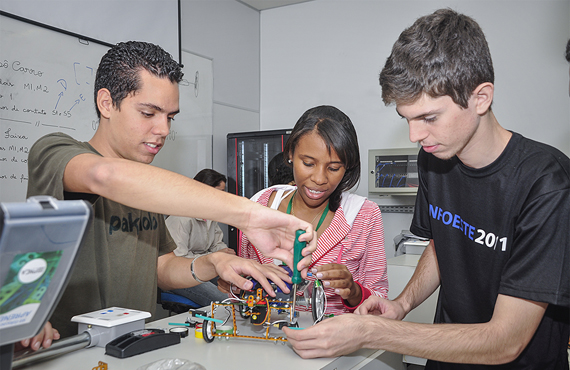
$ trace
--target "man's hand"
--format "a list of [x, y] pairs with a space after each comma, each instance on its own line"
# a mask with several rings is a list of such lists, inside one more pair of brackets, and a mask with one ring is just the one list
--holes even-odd
[[222, 249], [216, 252], [219, 252], [226, 253], [232, 255], [236, 255], [236, 252], [231, 248], [224, 248]]
[[402, 320], [407, 314], [401, 304], [396, 301], [392, 301], [376, 296], [369, 296], [354, 312], [355, 314], [364, 315], [371, 314], [380, 316], [391, 319]]
[[355, 306], [360, 303], [362, 296], [362, 292], [360, 286], [354, 282], [352, 275], [346, 266], [341, 264], [333, 263], [322, 265], [312, 269], [312, 273], [316, 275], [317, 278], [323, 281], [323, 285], [327, 288], [333, 288], [336, 294], [340, 295], [343, 299], [348, 301], [351, 306]]
[[266, 292], [273, 297], [276, 295], [268, 280], [269, 279], [279, 287], [283, 292], [288, 293], [289, 291], [285, 282], [291, 283], [291, 279], [287, 272], [281, 268], [273, 264], [267, 264], [263, 265], [253, 260], [245, 259], [225, 253], [212, 253], [207, 260], [211, 263], [222, 281], [218, 280], [218, 284], [223, 286], [224, 282], [229, 282], [243, 290], [251, 290], [253, 287], [253, 283], [242, 276], [250, 276], [260, 283]]
[[49, 348], [54, 340], [60, 339], [60, 335], [57, 329], [53, 328], [49, 322], [46, 322], [43, 329], [37, 335], [32, 338], [25, 339], [15, 345], [15, 351], [19, 351], [28, 348], [32, 349], [33, 351], [37, 351], [41, 347], [45, 348]]
[[[219, 290], [224, 293], [237, 295], [240, 294], [241, 290], [239, 287], [221, 278], [217, 280], [218, 291]], [[287, 273], [280, 267], [276, 265], [272, 264], [264, 264], [263, 267], [275, 272], [280, 275], [283, 272]], [[290, 278], [286, 280], [290, 283]], [[231, 293], [230, 291], [231, 288]]]
[[351, 314], [343, 314], [323, 321], [318, 324], [302, 330], [293, 330], [286, 327], [282, 329], [286, 335], [289, 342], [295, 351], [303, 358], [335, 357], [351, 353], [363, 347], [362, 339], [365, 332], [363, 325], [365, 321], [363, 316], [359, 316]]
[[[317, 242], [312, 225], [293, 216], [272, 209], [251, 201], [251, 207], [249, 210], [249, 222], [247, 226], [240, 229], [247, 235], [251, 243], [267, 257], [278, 259], [284, 262], [292, 269], [297, 268], [301, 273], [304, 278], [306, 278], [307, 269], [311, 262], [311, 254], [316, 250]], [[300, 229], [306, 232], [300, 236], [298, 240], [307, 242], [307, 246], [303, 250], [302, 254], [304, 257], [297, 266], [293, 266], [293, 249], [296, 231]]]

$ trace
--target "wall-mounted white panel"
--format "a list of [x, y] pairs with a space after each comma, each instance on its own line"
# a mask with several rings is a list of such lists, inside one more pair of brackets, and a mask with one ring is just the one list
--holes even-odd
[[260, 43], [259, 12], [245, 5], [234, 0], [181, 0], [181, 15], [183, 20], [181, 28], [182, 36], [182, 48], [210, 57], [214, 60], [214, 101], [250, 110], [259, 111], [259, 78], [260, 58], [259, 53]]
[[1, 0], [0, 5], [0, 10], [15, 14], [45, 24], [113, 44], [123, 41], [131, 40], [152, 42], [159, 45], [172, 54], [175, 59], [179, 60], [178, 33], [178, 0]]

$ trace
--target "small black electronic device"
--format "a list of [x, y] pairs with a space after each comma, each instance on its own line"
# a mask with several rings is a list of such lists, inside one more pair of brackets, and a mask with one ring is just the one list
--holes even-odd
[[141, 329], [122, 335], [108, 343], [105, 348], [106, 350], [105, 354], [120, 358], [126, 358], [157, 349], [180, 343], [182, 337], [177, 333], [168, 333], [161, 329]]

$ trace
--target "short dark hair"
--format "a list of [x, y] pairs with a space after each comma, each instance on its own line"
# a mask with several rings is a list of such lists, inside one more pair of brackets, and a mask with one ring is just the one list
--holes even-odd
[[201, 182], [210, 186], [215, 187], [219, 186], [222, 182], [226, 183], [227, 180], [226, 176], [212, 169], [203, 169], [194, 176], [194, 180]]
[[278, 184], [288, 184], [294, 180], [292, 168], [287, 162], [283, 152], [280, 152], [271, 159], [268, 165], [268, 171], [269, 185], [272, 186]]
[[100, 112], [97, 106], [97, 96], [100, 89], [105, 88], [109, 90], [114, 106], [119, 108], [123, 99], [130, 93], [140, 90], [140, 76], [139, 72], [143, 69], [156, 76], [162, 78], [167, 78], [172, 82], [178, 83], [182, 80], [183, 74], [180, 64], [174, 60], [170, 54], [157, 45], [145, 42], [133, 41], [119, 43], [112, 47], [102, 58], [96, 73], [94, 94], [96, 111], [99, 119], [100, 117]]
[[570, 63], [570, 39], [569, 39], [566, 46], [566, 52], [565, 56], [567, 61]]
[[467, 108], [469, 99], [476, 87], [485, 82], [494, 83], [494, 71], [490, 51], [483, 31], [473, 19], [449, 9], [440, 9], [431, 14], [417, 19], [412, 26], [404, 30], [394, 45], [379, 78], [382, 89], [382, 98], [385, 104], [411, 104], [418, 100], [424, 92], [432, 97], [450, 96], [454, 102], [463, 108]]
[[343, 178], [329, 199], [329, 207], [333, 212], [337, 210], [340, 205], [341, 196], [343, 192], [352, 188], [359, 182], [361, 169], [360, 156], [357, 135], [354, 127], [349, 117], [336, 107], [323, 105], [312, 108], [306, 111], [299, 119], [295, 125], [285, 146], [284, 152], [288, 159], [294, 154], [296, 146], [301, 137], [312, 132], [316, 132], [321, 137], [325, 143], [329, 152], [333, 149], [337, 154], [345, 167], [346, 171]]

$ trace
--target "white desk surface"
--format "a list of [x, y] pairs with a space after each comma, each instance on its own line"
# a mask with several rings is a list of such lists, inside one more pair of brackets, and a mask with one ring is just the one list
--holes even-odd
[[421, 256], [422, 255], [408, 254], [403, 254], [396, 257], [390, 258], [387, 260], [387, 264], [390, 265], [394, 265], [409, 266], [415, 268]]
[[[105, 349], [101, 347], [86, 348], [67, 353], [55, 358], [23, 368], [27, 370], [60, 370], [64, 369], [83, 370], [90, 370], [98, 366], [99, 360], [108, 364], [108, 370], [136, 370], [138, 367], [152, 363], [161, 359], [172, 358], [186, 359], [200, 364], [208, 370], [229, 369], [238, 368], [284, 370], [325, 369], [361, 369], [384, 351], [362, 349], [350, 355], [337, 358], [303, 359], [296, 354], [288, 344], [276, 343], [272, 341], [238, 338], [232, 338], [227, 340], [216, 337], [212, 343], [206, 343], [203, 339], [194, 337], [194, 328], [189, 328], [190, 332], [187, 338], [181, 338], [181, 343], [124, 359], [120, 359], [105, 354]], [[147, 328], [167, 329], [174, 327], [167, 323], [184, 323], [189, 314], [179, 314], [146, 324]], [[252, 325], [245, 322], [238, 315], [237, 324], [242, 336]], [[302, 328], [304, 324], [311, 325], [310, 313], [301, 313], [299, 323]], [[279, 335], [276, 328], [270, 332]]]

